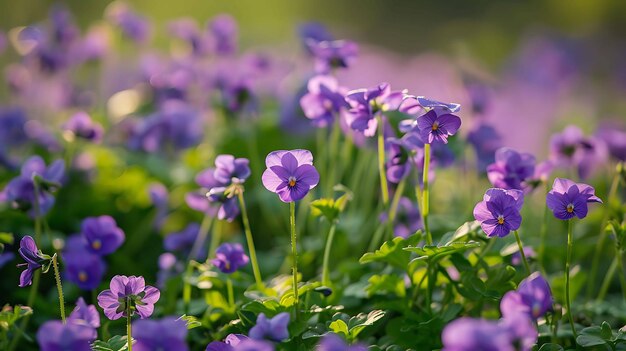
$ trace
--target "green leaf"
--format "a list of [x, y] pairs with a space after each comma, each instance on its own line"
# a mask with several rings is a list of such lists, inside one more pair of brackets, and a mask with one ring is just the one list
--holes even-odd
[[399, 297], [405, 297], [406, 293], [405, 283], [403, 277], [396, 275], [391, 275], [385, 274], [383, 275], [375, 275], [371, 276], [368, 280], [369, 284], [366, 289], [369, 296], [372, 296], [378, 294], [382, 295], [387, 294], [393, 294]]
[[18, 320], [33, 313], [32, 309], [30, 307], [26, 306], [17, 305], [13, 307], [7, 304], [5, 304], [0, 312], [0, 329], [8, 331]]
[[188, 330], [191, 329], [198, 327], [199, 327], [203, 324], [194, 316], [190, 316], [184, 315], [179, 318], [186, 322], [186, 325]]
[[334, 333], [341, 334], [339, 333], [346, 335], [344, 336], [348, 336], [348, 332], [349, 333], [347, 324], [343, 321], [343, 320], [339, 319], [330, 323], [329, 327]]
[[462, 238], [468, 236], [469, 234], [476, 233], [480, 227], [479, 221], [468, 221], [462, 225], [454, 232], [450, 235], [445, 235], [440, 242], [444, 242], [446, 246], [457, 241]]
[[343, 212], [348, 203], [352, 198], [352, 193], [347, 187], [340, 185], [334, 186], [334, 190], [343, 192], [343, 194], [338, 198], [336, 200], [332, 198], [322, 198], [311, 202], [311, 214], [316, 217], [320, 216], [324, 216], [328, 221], [332, 223], [338, 218], [339, 214]]
[[128, 345], [127, 344], [127, 336], [122, 336], [116, 335], [111, 338], [106, 342], [100, 340], [96, 340], [91, 346], [92, 351], [122, 351], [127, 350]]
[[547, 343], [541, 346], [538, 351], [563, 351], [563, 347], [557, 344]]
[[365, 254], [360, 258], [359, 262], [363, 264], [371, 262], [384, 262], [401, 269], [406, 270], [409, 263], [410, 256], [411, 254], [405, 250], [406, 248], [416, 244], [421, 240], [421, 232], [416, 233], [405, 239], [401, 237], [397, 237], [382, 244], [381, 248], [372, 253], [370, 252]]
[[350, 319], [348, 323], [349, 327], [349, 334], [350, 340], [354, 340], [358, 335], [361, 332], [367, 327], [372, 325], [385, 316], [385, 312], [381, 310], [375, 310], [366, 315], [362, 313]]
[[432, 261], [437, 261], [445, 258], [455, 253], [465, 251], [480, 246], [480, 243], [474, 241], [470, 241], [466, 243], [460, 242], [455, 242], [442, 246], [407, 247], [403, 250], [409, 251], [415, 253], [419, 255], [415, 260], [421, 260], [428, 259]]
[[583, 329], [580, 333], [580, 335], [576, 338], [576, 342], [580, 345], [584, 347], [596, 346], [601, 345], [605, 345], [606, 341], [603, 338], [602, 328], [598, 326], [592, 326]]
[[605, 321], [604, 320], [601, 326], [601, 336], [604, 340], [611, 341], [613, 337], [613, 333], [611, 327], [609, 323]]

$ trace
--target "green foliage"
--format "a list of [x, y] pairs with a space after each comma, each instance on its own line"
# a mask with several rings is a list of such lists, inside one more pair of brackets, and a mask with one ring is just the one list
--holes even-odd
[[411, 252], [415, 253], [419, 256], [414, 260], [428, 260], [432, 262], [436, 262], [446, 258], [454, 254], [478, 247], [480, 243], [473, 241], [467, 242], [452, 242], [448, 244], [441, 246], [431, 246], [415, 247], [409, 246], [402, 249]]
[[340, 185], [336, 185], [333, 190], [343, 192], [343, 194], [336, 199], [330, 198], [323, 198], [315, 200], [311, 202], [311, 214], [316, 217], [322, 216], [331, 223], [337, 220], [339, 216], [345, 209], [348, 203], [353, 198], [353, 194], [347, 187]]
[[412, 245], [416, 245], [421, 239], [421, 232], [417, 232], [416, 234], [412, 235], [405, 239], [401, 237], [396, 237], [382, 244], [382, 246], [373, 253], [370, 252], [365, 254], [360, 258], [359, 262], [363, 264], [371, 262], [380, 262], [387, 263], [399, 269], [406, 270], [410, 261], [410, 252], [405, 250]]
[[100, 340], [96, 340], [91, 346], [92, 351], [124, 351], [128, 349], [127, 336], [122, 336], [116, 335], [111, 338], [106, 342]]

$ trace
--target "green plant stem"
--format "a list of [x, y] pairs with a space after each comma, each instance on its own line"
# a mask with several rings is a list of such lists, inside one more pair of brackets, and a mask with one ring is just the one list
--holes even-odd
[[431, 144], [424, 144], [424, 156], [423, 179], [422, 206], [421, 210], [423, 217], [424, 227], [426, 235], [427, 244], [432, 246], [433, 242], [431, 232], [430, 232], [428, 219], [429, 213], [429, 178], [428, 174], [430, 165]]
[[326, 187], [325, 192], [328, 196], [332, 196], [333, 192], [333, 187], [337, 181], [337, 176], [336, 172], [339, 164], [338, 159], [339, 152], [340, 130], [339, 122], [338, 118], [335, 118], [335, 122], [332, 127], [332, 130], [330, 136], [330, 144], [328, 150], [327, 163], [328, 161], [328, 178]]
[[433, 285], [435, 284], [436, 274], [433, 278], [432, 273], [435, 269], [431, 266], [433, 263], [429, 258], [427, 262], [428, 263], [427, 272], [427, 292], [426, 301], [427, 305], [426, 307], [429, 314], [432, 314], [432, 303], [433, 289]]
[[215, 251], [221, 240], [222, 228], [222, 221], [218, 220], [219, 221], [216, 221], [214, 225], [210, 242], [209, 250], [207, 256], [207, 262], [208, 262], [211, 256], [212, 258], [215, 252]]
[[[595, 284], [600, 263], [600, 259], [603, 250], [607, 235], [605, 228], [609, 219], [610, 211], [606, 209], [601, 223], [599, 240], [596, 244], [591, 268], [589, 284], [587, 284], [587, 300], [591, 299], [593, 292], [593, 287], [597, 285]], [[606, 201], [607, 204], [610, 204], [611, 199], [615, 196], [618, 188], [620, 178], [620, 174], [617, 172], [615, 172]]]
[[385, 166], [385, 156], [384, 133], [384, 122], [381, 116], [377, 116], [378, 124], [378, 136], [377, 140], [378, 150], [378, 169], [379, 173], [381, 190], [383, 201], [384, 206], [386, 208], [389, 202], [389, 198], [387, 182]]
[[524, 264], [527, 274], [529, 276], [531, 272], [529, 264], [526, 256], [524, 252], [522, 243], [517, 229], [516, 231], [515, 229], [514, 234], [516, 239], [520, 254]]
[[290, 203], [290, 221], [291, 237], [291, 241], [293, 261], [293, 272], [292, 270], [293, 278], [294, 309], [295, 320], [298, 320], [299, 316], [299, 306], [298, 283], [297, 255], [296, 229], [295, 218], [295, 200]]
[[127, 298], [126, 305], [127, 303], [126, 315], [127, 313], [127, 343], [128, 347], [127, 349], [128, 351], [132, 351], [132, 343], [131, 316], [130, 298]]
[[330, 226], [327, 238], [323, 259], [322, 280], [322, 284], [326, 286], [330, 286], [331, 284], [329, 273], [329, 261], [331, 249], [335, 234], [336, 228], [336, 223], [337, 222], [333, 221]]
[[396, 219], [399, 202], [404, 192], [405, 187], [406, 183], [406, 178], [403, 178], [399, 183], [393, 198], [391, 204], [389, 211], [389, 217], [387, 222], [389, 230], [389, 234], [393, 239], [393, 223]]
[[[546, 204], [544, 202], [544, 208], [542, 222], [540, 230], [540, 242], [538, 251], [538, 255], [539, 259], [538, 260], [541, 271], [546, 275], [545, 266], [545, 261], [544, 263], [545, 255], [546, 237], [548, 226], [549, 210]], [[548, 191], [548, 185], [546, 182], [546, 194]]]
[[227, 289], [227, 293], [229, 305], [233, 308], [233, 311], [235, 308], [235, 304], [233, 287], [232, 280], [229, 278], [228, 277], [226, 283]]
[[569, 322], [575, 339], [577, 337], [577, 333], [574, 325], [573, 316], [571, 308], [570, 293], [570, 265], [572, 253], [573, 243], [573, 223], [571, 218], [568, 222], [567, 247], [567, 251], [565, 271], [565, 291], [566, 305], [569, 317]]
[[189, 280], [191, 276], [193, 271], [193, 267], [190, 261], [189, 263], [188, 261], [187, 266], [183, 278], [183, 294], [184, 310], [185, 314], [189, 314], [189, 309], [191, 298], [191, 285], [189, 282]]
[[248, 217], [243, 192], [240, 191], [238, 194], [238, 198], [242, 217], [247, 244], [250, 255], [253, 272], [256, 284], [258, 289], [264, 289], [264, 285], [260, 271], [255, 248]]
[[57, 255], [55, 254], [52, 258], [52, 263], [54, 270], [54, 274], [58, 293], [61, 319], [63, 323], [66, 323], [64, 303], [64, 298], [62, 286], [58, 267], [57, 259]]
[[596, 302], [600, 302], [603, 301], [607, 294], [610, 283], [611, 282], [618, 267], [618, 259], [616, 255], [613, 260], [607, 271], [604, 279], [602, 283], [597, 297], [596, 298]]
[[620, 272], [619, 277], [622, 294], [624, 301], [626, 301], [626, 272], [623, 263], [623, 250], [617, 250], [616, 255], [616, 259]]

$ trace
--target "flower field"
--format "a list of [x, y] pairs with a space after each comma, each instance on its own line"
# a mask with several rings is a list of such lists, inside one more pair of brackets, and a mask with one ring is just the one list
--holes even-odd
[[162, 26], [128, 3], [112, 2], [99, 20], [85, 25], [66, 6], [53, 5], [44, 19], [12, 28], [0, 27], [0, 65], [3, 75], [0, 96], [0, 349], [13, 351], [314, 350], [326, 351], [399, 350], [489, 351], [626, 350], [626, 116], [624, 55], [586, 56], [580, 52], [611, 52], [593, 40], [567, 40], [555, 35], [533, 35], [520, 41], [500, 69], [491, 69], [474, 57], [428, 53], [402, 58], [316, 22], [303, 22], [293, 30], [297, 47], [249, 45], [245, 24], [229, 14], [211, 14], [203, 23], [190, 18], [171, 18]]

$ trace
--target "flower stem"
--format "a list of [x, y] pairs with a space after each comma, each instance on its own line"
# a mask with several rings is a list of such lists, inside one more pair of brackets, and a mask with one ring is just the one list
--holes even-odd
[[238, 194], [238, 198], [241, 211], [242, 219], [247, 242], [250, 255], [253, 272], [255, 279], [256, 284], [258, 289], [264, 289], [264, 285], [260, 271], [255, 248], [248, 217], [245, 202], [242, 190]]
[[297, 256], [296, 232], [295, 215], [295, 203], [293, 200], [290, 204], [290, 219], [291, 237], [291, 241], [293, 261], [293, 288], [294, 300], [295, 320], [297, 320], [299, 316], [299, 306], [298, 283]]
[[[539, 265], [543, 273], [545, 274], [545, 244], [548, 225], [549, 210], [546, 204], [544, 204], [544, 209], [542, 223], [540, 231], [540, 243], [538, 253], [539, 260]], [[546, 193], [548, 192], [547, 185], [546, 186]]]
[[127, 298], [126, 304], [127, 304], [126, 312], [127, 318], [127, 345], [128, 345], [127, 349], [128, 351], [132, 351], [132, 340], [131, 321], [131, 317], [130, 298]]
[[625, 268], [623, 264], [623, 250], [617, 250], [616, 254], [616, 258], [620, 271], [619, 277], [620, 279], [620, 284], [624, 301], [626, 301], [626, 273]]
[[328, 234], [323, 259], [322, 280], [322, 284], [326, 286], [330, 286], [331, 282], [329, 276], [329, 263], [330, 253], [336, 229], [336, 222], [332, 221]]
[[328, 173], [327, 187], [325, 190], [326, 196], [332, 196], [333, 192], [333, 187], [337, 181], [336, 176], [336, 172], [339, 164], [338, 159], [339, 150], [340, 132], [339, 119], [335, 117], [335, 122], [332, 126], [330, 137], [330, 144], [328, 150], [328, 156], [327, 158], [329, 175]]
[[55, 253], [52, 258], [52, 262], [54, 270], [55, 279], [57, 287], [59, 299], [60, 310], [61, 318], [63, 323], [66, 323], [65, 313], [64, 302], [64, 298], [61, 281], [58, 267], [57, 256]]
[[191, 297], [191, 285], [189, 282], [189, 280], [191, 276], [193, 271], [193, 267], [190, 261], [189, 263], [188, 261], [186, 270], [183, 277], [183, 296], [184, 308], [185, 314], [189, 314], [189, 309]]
[[577, 333], [574, 325], [573, 316], [571, 308], [570, 295], [570, 264], [572, 252], [573, 244], [573, 223], [571, 219], [568, 222], [567, 248], [566, 264], [565, 269], [565, 289], [566, 307], [568, 312], [569, 318], [569, 322], [575, 339], [577, 337]]
[[393, 223], [396, 219], [399, 202], [403, 194], [405, 188], [406, 182], [406, 178], [403, 178], [399, 183], [393, 198], [391, 204], [389, 211], [389, 217], [387, 223], [388, 223], [389, 233], [392, 239], [393, 237]]
[[233, 289], [232, 280], [228, 277], [226, 282], [227, 288], [227, 293], [229, 305], [233, 308], [234, 311], [235, 306], [234, 293]]
[[212, 231], [212, 234], [210, 242], [209, 251], [207, 257], [207, 261], [214, 255], [215, 251], [221, 240], [222, 221], [218, 220], [215, 224], [215, 225]]
[[431, 246], [433, 242], [429, 227], [428, 217], [429, 213], [429, 176], [428, 174], [430, 166], [431, 146], [430, 144], [424, 144], [424, 157], [423, 180], [422, 205], [421, 211], [423, 215], [424, 229], [425, 229], [427, 244]]
[[515, 230], [514, 233], [519, 249], [520, 254], [522, 258], [525, 268], [527, 272], [527, 275], [530, 275], [531, 272], [529, 264], [526, 256], [524, 252], [523, 247], [521, 240], [519, 236], [518, 230]]
[[389, 202], [389, 198], [387, 182], [385, 167], [385, 156], [384, 133], [384, 122], [381, 116], [377, 117], [378, 121], [378, 166], [381, 188], [383, 203], [386, 207]]

